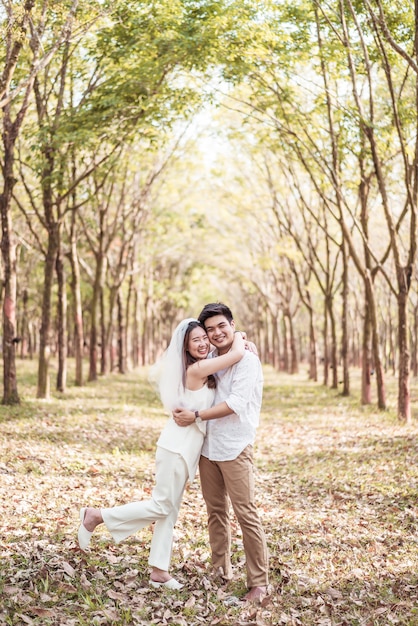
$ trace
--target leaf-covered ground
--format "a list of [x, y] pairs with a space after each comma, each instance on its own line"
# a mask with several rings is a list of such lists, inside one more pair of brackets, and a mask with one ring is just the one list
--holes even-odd
[[146, 370], [125, 376], [112, 375], [80, 389], [73, 387], [49, 401], [35, 400], [36, 364], [19, 363], [21, 407], [0, 407], [0, 624], [90, 625], [159, 624], [188, 625], [318, 625], [377, 626], [418, 624], [418, 518], [417, 495], [418, 471], [418, 384], [414, 382], [413, 396], [415, 417], [412, 427], [399, 426], [392, 412], [382, 413], [358, 406], [357, 397], [345, 398], [319, 384], [307, 382], [306, 375], [284, 376], [267, 369], [262, 419], [255, 448], [258, 502], [270, 548], [271, 587], [261, 606], [232, 601], [245, 593], [245, 569], [240, 528], [233, 522], [235, 580], [220, 589], [211, 579], [206, 517], [198, 480], [187, 489], [176, 532], [172, 573], [186, 585], [179, 593], [150, 589], [147, 562], [151, 529], [146, 529], [117, 547], [103, 529], [95, 533], [89, 553], [80, 552], [76, 540], [80, 505], [108, 506], [148, 497], [153, 485], [155, 442], [166, 418], [146, 380]]

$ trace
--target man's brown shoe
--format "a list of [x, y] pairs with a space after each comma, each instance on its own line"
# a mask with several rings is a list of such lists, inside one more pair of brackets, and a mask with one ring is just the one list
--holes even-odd
[[260, 587], [256, 586], [258, 587], [252, 587], [248, 592], [242, 599], [243, 601], [260, 602], [261, 602], [266, 595], [267, 593], [267, 588], [265, 587]]

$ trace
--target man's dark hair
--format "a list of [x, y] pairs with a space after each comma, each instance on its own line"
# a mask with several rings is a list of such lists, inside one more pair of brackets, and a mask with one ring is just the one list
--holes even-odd
[[198, 318], [199, 322], [204, 325], [206, 320], [217, 315], [223, 315], [229, 322], [233, 322], [233, 316], [231, 311], [228, 306], [222, 303], [218, 302], [219, 303], [210, 303], [205, 305], [200, 314]]

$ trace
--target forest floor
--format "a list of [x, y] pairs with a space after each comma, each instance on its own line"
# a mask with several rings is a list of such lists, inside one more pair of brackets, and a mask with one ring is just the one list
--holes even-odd
[[234, 580], [221, 589], [212, 583], [205, 510], [198, 479], [187, 489], [177, 525], [171, 572], [185, 585], [178, 593], [149, 588], [148, 551], [152, 529], [146, 529], [116, 547], [103, 527], [94, 534], [89, 552], [81, 552], [76, 541], [79, 506], [108, 506], [149, 497], [153, 484], [155, 443], [165, 420], [159, 401], [148, 384], [145, 369], [125, 376], [112, 374], [82, 388], [71, 387], [63, 394], [54, 393], [51, 401], [36, 400], [36, 364], [18, 362], [20, 407], [0, 407], [0, 625], [42, 624], [67, 626], [169, 624], [180, 626], [219, 625], [387, 626], [393, 624], [418, 625], [418, 381], [413, 382], [414, 423], [410, 426], [400, 425], [395, 418], [396, 381], [388, 380], [390, 410], [383, 412], [359, 405], [359, 373], [353, 371], [353, 395], [347, 399], [319, 383], [307, 382], [306, 373], [289, 377], [266, 367], [264, 402], [255, 450], [258, 506], [269, 543], [271, 586], [261, 605], [237, 601], [245, 592], [245, 566], [240, 529], [233, 519], [233, 544]]

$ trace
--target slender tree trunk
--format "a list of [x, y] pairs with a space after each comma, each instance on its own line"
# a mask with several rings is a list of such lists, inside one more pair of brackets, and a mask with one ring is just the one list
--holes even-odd
[[100, 303], [102, 288], [104, 268], [104, 258], [103, 254], [99, 252], [96, 261], [96, 266], [91, 305], [91, 320], [90, 335], [89, 358], [89, 371], [88, 380], [93, 381], [97, 380], [98, 376], [97, 361], [98, 363], [98, 334]]
[[57, 316], [58, 320], [58, 358], [57, 385], [57, 390], [61, 392], [65, 392], [67, 383], [67, 339], [66, 335], [67, 323], [67, 297], [65, 275], [64, 260], [62, 254], [60, 237], [59, 242], [56, 261], [56, 268], [58, 288]]
[[[403, 421], [409, 424], [411, 420], [410, 374], [410, 356], [408, 340], [408, 295], [409, 287], [404, 289], [400, 289], [398, 297], [398, 336], [399, 358], [398, 395], [398, 418]], [[398, 278], [398, 284], [406, 286], [407, 280], [405, 276], [403, 281], [402, 276]], [[404, 268], [399, 268], [397, 272], [404, 273]]]
[[287, 373], [291, 372], [290, 371], [289, 346], [287, 325], [285, 315], [282, 317], [283, 341], [283, 370]]
[[[44, 267], [44, 278], [42, 300], [42, 317], [40, 333], [39, 350], [37, 397], [48, 399], [50, 394], [49, 365], [51, 353], [52, 300], [53, 285], [57, 260], [60, 249], [60, 224], [58, 218], [58, 206], [56, 216], [54, 212], [54, 197], [52, 183], [55, 164], [55, 151], [46, 141], [42, 148], [44, 163], [41, 182], [42, 188], [43, 206], [47, 231], [48, 244]], [[38, 104], [38, 110], [41, 109], [39, 93], [39, 86], [35, 82], [35, 92]]]
[[346, 243], [343, 238], [342, 246], [343, 258], [343, 274], [342, 279], [343, 283], [342, 296], [342, 347], [341, 347], [343, 371], [343, 385], [342, 396], [350, 396], [349, 363], [349, 349], [348, 345], [349, 341], [348, 334], [348, 296], [349, 292], [348, 285], [348, 263]]
[[413, 347], [412, 362], [412, 366], [413, 376], [416, 377], [418, 376], [418, 304], [414, 306], [413, 315]]
[[126, 371], [130, 370], [132, 366], [133, 360], [132, 347], [133, 349], [133, 335], [134, 333], [132, 317], [132, 311], [134, 303], [134, 290], [133, 277], [132, 274], [129, 278], [126, 305], [124, 329], [124, 337], [123, 339], [126, 351], [125, 362]]
[[83, 363], [84, 341], [84, 334], [82, 308], [80, 271], [75, 232], [75, 226], [72, 226], [70, 248], [69, 256], [70, 260], [72, 277], [71, 280], [71, 285], [73, 308], [74, 344], [75, 368], [75, 386], [83, 386], [84, 382], [83, 377]]
[[121, 374], [126, 374], [126, 355], [125, 332], [124, 314], [123, 307], [123, 303], [120, 289], [118, 290], [117, 299], [117, 337], [118, 355], [117, 353], [118, 372]]
[[[394, 330], [391, 316], [389, 316], [388, 329], [389, 356], [389, 363], [388, 365], [391, 369], [394, 376], [396, 375], [396, 348], [395, 343]], [[399, 310], [398, 313], [399, 316]]]
[[133, 368], [137, 368], [139, 366], [140, 358], [140, 318], [139, 295], [139, 289], [135, 287], [134, 290], [134, 300], [133, 307], [134, 311], [133, 320], [132, 350], [132, 362]]
[[281, 360], [281, 350], [279, 332], [279, 327], [278, 316], [272, 314], [272, 341], [273, 361], [274, 367], [280, 372]]
[[27, 357], [29, 344], [30, 343], [29, 332], [28, 313], [27, 308], [29, 296], [28, 297], [28, 292], [25, 288], [22, 295], [22, 309], [21, 330], [20, 334], [21, 338], [20, 351], [20, 356], [23, 360]]
[[104, 290], [102, 287], [100, 297], [100, 310], [101, 314], [100, 321], [101, 343], [101, 375], [104, 375], [113, 370], [112, 369], [111, 341], [113, 328], [112, 321], [112, 312], [109, 311], [108, 329], [106, 329], [105, 312], [105, 303]]
[[374, 368], [376, 374], [376, 378], [378, 401], [378, 408], [384, 410], [386, 409], [386, 393], [383, 368], [380, 353], [377, 316], [372, 283], [369, 273], [366, 277], [366, 305], [370, 314], [370, 319], [372, 335], [372, 344]]
[[309, 378], [317, 383], [318, 377], [317, 358], [316, 335], [314, 320], [314, 316], [313, 307], [310, 306], [308, 309], [309, 315]]
[[361, 402], [363, 405], [367, 405], [371, 403], [371, 371], [372, 367], [371, 360], [371, 325], [367, 299], [365, 305], [363, 330], [362, 353], [362, 377], [361, 398]]
[[141, 365], [145, 365], [147, 362], [147, 354], [148, 328], [148, 318], [146, 314], [146, 307], [144, 307], [144, 314], [142, 324], [141, 350]]
[[290, 338], [290, 374], [294, 374], [298, 373], [299, 368], [298, 363], [297, 349], [295, 337], [293, 321], [289, 312], [285, 317], [287, 318], [288, 322]]
[[[112, 372], [115, 368], [115, 361], [113, 345], [114, 328], [115, 324], [118, 325], [118, 306], [119, 288], [116, 286], [112, 286], [110, 290], [109, 299], [108, 322], [107, 327], [103, 323], [103, 333], [105, 348], [105, 353], [110, 359], [110, 369]], [[106, 368], [101, 373], [107, 373], [109, 368], [107, 358], [105, 364]], [[104, 321], [104, 298], [103, 300], [102, 317]]]
[[42, 301], [42, 316], [40, 334], [38, 371], [38, 378], [37, 397], [47, 399], [50, 394], [49, 365], [51, 349], [50, 341], [51, 335], [52, 290], [56, 264], [57, 253], [58, 249], [57, 230], [58, 226], [55, 223], [55, 227], [51, 228], [49, 234], [48, 247], [45, 261], [44, 272], [44, 279]]
[[261, 359], [262, 361], [271, 365], [272, 361], [269, 348], [270, 342], [270, 322], [269, 324], [270, 319], [268, 307], [265, 304], [263, 311], [263, 317], [264, 339], [262, 344], [262, 350]]
[[328, 385], [329, 373], [329, 359], [328, 336], [328, 314], [326, 302], [324, 302], [324, 313], [323, 336], [323, 385], [326, 386]]
[[1, 248], [4, 271], [3, 319], [3, 404], [11, 405], [20, 403], [17, 387], [16, 364], [16, 299], [17, 287], [16, 264], [16, 245], [14, 241], [10, 205], [15, 181], [13, 173], [14, 157], [14, 143], [16, 138], [12, 136], [13, 130], [12, 125], [5, 118], [3, 135], [5, 152], [2, 171], [3, 177], [3, 191], [0, 196], [0, 206], [2, 230]]
[[333, 307], [333, 300], [332, 296], [327, 298], [327, 307], [329, 315], [330, 324], [331, 330], [331, 359], [332, 377], [332, 381], [331, 388], [336, 389], [338, 388], [338, 360], [337, 355], [338, 349], [337, 340], [336, 325]]

